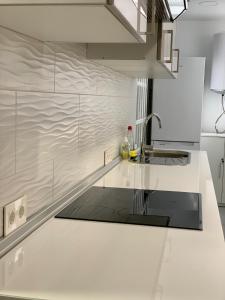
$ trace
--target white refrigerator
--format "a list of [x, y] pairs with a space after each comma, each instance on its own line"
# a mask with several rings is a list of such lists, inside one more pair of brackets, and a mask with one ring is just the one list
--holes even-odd
[[180, 72], [177, 79], [173, 80], [154, 80], [153, 105], [153, 112], [160, 114], [163, 128], [159, 129], [157, 121], [153, 119], [152, 126], [152, 140], [155, 148], [190, 149], [196, 150], [200, 149], [201, 124], [204, 90], [205, 64], [205, 58], [199, 57], [189, 57], [185, 58], [182, 58], [180, 64]]

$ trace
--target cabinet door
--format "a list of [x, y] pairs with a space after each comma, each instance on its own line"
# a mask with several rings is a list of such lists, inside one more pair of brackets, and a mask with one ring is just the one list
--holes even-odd
[[[176, 28], [176, 24], [174, 23], [163, 23], [159, 25], [159, 29], [158, 48], [158, 58], [171, 72], [174, 67], [173, 64], [173, 60], [175, 55], [174, 50], [175, 40]], [[177, 66], [175, 68], [177, 72]]]
[[[113, 6], [117, 9], [128, 22], [130, 27], [131, 25], [135, 31], [139, 34], [141, 33], [139, 32], [146, 33], [147, 29], [147, 12], [145, 9], [147, 6], [147, 0], [141, 0], [143, 1], [137, 0], [136, 1], [130, 0], [122, 0], [124, 1], [118, 0], [114, 0], [113, 2]], [[143, 34], [142, 38], [146, 43], [146, 36], [144, 35]], [[112, 10], [113, 12], [113, 8], [112, 6]]]
[[201, 150], [206, 151], [207, 151], [209, 162], [213, 180], [215, 190], [218, 204], [221, 204], [223, 200], [224, 196], [223, 190], [224, 166], [224, 142], [225, 140], [223, 138], [211, 137], [202, 137], [201, 140]]
[[112, 1], [106, 0], [0, 0], [0, 25], [17, 32], [31, 36], [42, 41], [84, 43], [146, 43], [146, 36], [139, 33], [138, 28], [145, 33], [147, 28], [147, 14], [146, 16], [142, 6], [138, 9], [133, 0], [116, 0]]

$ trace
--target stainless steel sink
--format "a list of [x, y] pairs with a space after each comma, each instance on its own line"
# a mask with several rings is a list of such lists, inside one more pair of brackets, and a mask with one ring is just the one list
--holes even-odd
[[169, 165], [179, 165], [183, 166], [189, 164], [191, 159], [191, 153], [185, 151], [169, 150], [154, 149], [152, 145], [147, 143], [146, 136], [147, 138], [147, 127], [149, 122], [153, 117], [157, 119], [159, 127], [160, 128], [162, 128], [161, 120], [159, 115], [155, 113], [150, 113], [152, 114], [148, 115], [144, 123], [142, 135], [142, 139], [141, 150], [142, 156], [137, 158], [137, 161], [135, 158], [134, 161], [137, 162], [144, 164], [148, 164]]
[[140, 163], [149, 164], [169, 165], [181, 165], [183, 166], [189, 164], [191, 159], [191, 153], [185, 151], [171, 150], [164, 150], [158, 149], [148, 150], [146, 149], [144, 154], [142, 158], [141, 159]]

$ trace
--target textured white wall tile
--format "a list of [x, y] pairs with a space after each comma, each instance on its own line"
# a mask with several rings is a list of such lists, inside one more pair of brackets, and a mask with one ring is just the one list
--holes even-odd
[[0, 91], [0, 178], [6, 177], [15, 174], [15, 130], [16, 108], [16, 101], [15, 92]]
[[99, 66], [98, 68], [97, 77], [97, 94], [100, 95], [118, 96], [131, 97], [134, 95], [135, 91], [136, 84], [136, 80], [131, 79], [120, 73], [114, 71], [110, 69], [103, 66]]
[[67, 47], [63, 52], [62, 48], [60, 49], [56, 49], [56, 66], [55, 73], [56, 71], [55, 78], [55, 92], [67, 92], [83, 94], [96, 94], [96, 76], [97, 72], [95, 64], [87, 60], [82, 56], [78, 56], [74, 51], [68, 51]]
[[65, 196], [69, 191], [83, 179], [88, 175], [85, 171], [86, 167], [86, 160], [81, 158], [81, 157], [77, 151], [74, 151], [73, 153], [66, 155], [62, 157], [56, 158], [54, 162], [54, 199], [55, 201], [61, 197]]
[[71, 57], [75, 56], [73, 55], [79, 56], [86, 57], [86, 44], [71, 43], [57, 42], [46, 42], [46, 43], [54, 52], [59, 53], [65, 53], [65, 52]]
[[128, 98], [122, 98], [103, 96], [92, 96], [88, 95], [86, 96], [80, 96], [80, 111], [79, 134], [79, 150], [85, 158], [86, 155], [87, 168], [89, 168], [92, 172], [94, 167], [101, 167], [104, 162], [104, 150], [113, 145], [119, 149], [119, 145], [123, 139], [126, 131], [125, 130], [127, 124]]
[[16, 164], [15, 166], [16, 161], [15, 152], [15, 131], [12, 131], [12, 132], [6, 135], [0, 135], [0, 179], [5, 178], [14, 174], [15, 174], [15, 170]]
[[103, 166], [104, 160], [104, 151], [112, 146], [119, 150], [119, 146], [125, 135], [128, 122], [128, 113], [131, 101], [136, 97], [136, 81], [105, 67], [85, 59], [86, 48], [83, 44], [43, 43], [13, 32], [0, 28], [0, 89], [9, 89], [13, 92], [0, 91], [0, 236], [2, 232], [2, 206], [27, 193], [28, 198], [29, 217], [49, 203], [62, 197], [84, 178]]
[[6, 204], [11, 202], [24, 195], [27, 195], [28, 207], [28, 216], [32, 216], [36, 212], [42, 208], [50, 204], [53, 200], [53, 163], [54, 162], [50, 161], [44, 164], [32, 166], [32, 168], [27, 169], [15, 175], [5, 179], [0, 180], [0, 235], [2, 235], [2, 229], [3, 221], [2, 223], [3, 212], [3, 208]]
[[104, 161], [103, 151], [106, 141], [108, 140], [107, 133], [110, 124], [106, 124], [107, 120], [106, 108], [108, 104], [107, 97], [99, 96], [93, 96], [89, 95], [87, 96], [80, 96], [80, 109], [79, 132], [79, 151], [81, 158], [84, 163], [84, 171], [87, 175], [93, 172], [97, 169], [104, 165]]
[[5, 29], [0, 27], [0, 87], [1, 89], [37, 91], [53, 91], [54, 87], [54, 68], [55, 56], [53, 51], [43, 43]]
[[17, 170], [20, 170], [32, 164], [47, 160], [52, 159], [58, 156], [62, 156], [76, 149], [78, 141], [78, 127], [79, 105], [79, 96], [68, 94], [56, 94], [22, 93], [18, 93], [17, 100], [17, 123], [16, 156], [17, 160], [16, 162]]
[[110, 120], [107, 120], [107, 108], [109, 104], [108, 98], [103, 96], [93, 96], [89, 95], [87, 96], [80, 96], [80, 110], [79, 133], [79, 147], [83, 150], [88, 149], [92, 149], [103, 144], [105, 140], [108, 129], [110, 126]]
[[15, 125], [16, 107], [16, 92], [0, 91], [0, 135], [8, 134], [13, 131], [15, 130]]

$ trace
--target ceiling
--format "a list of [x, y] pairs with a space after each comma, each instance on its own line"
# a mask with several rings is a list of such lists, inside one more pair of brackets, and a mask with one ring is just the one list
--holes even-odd
[[225, 22], [225, 0], [217, 0], [213, 1], [205, 0], [190, 0], [189, 4], [189, 8], [187, 12], [181, 17], [181, 20], [204, 20], [223, 19], [224, 19]]

